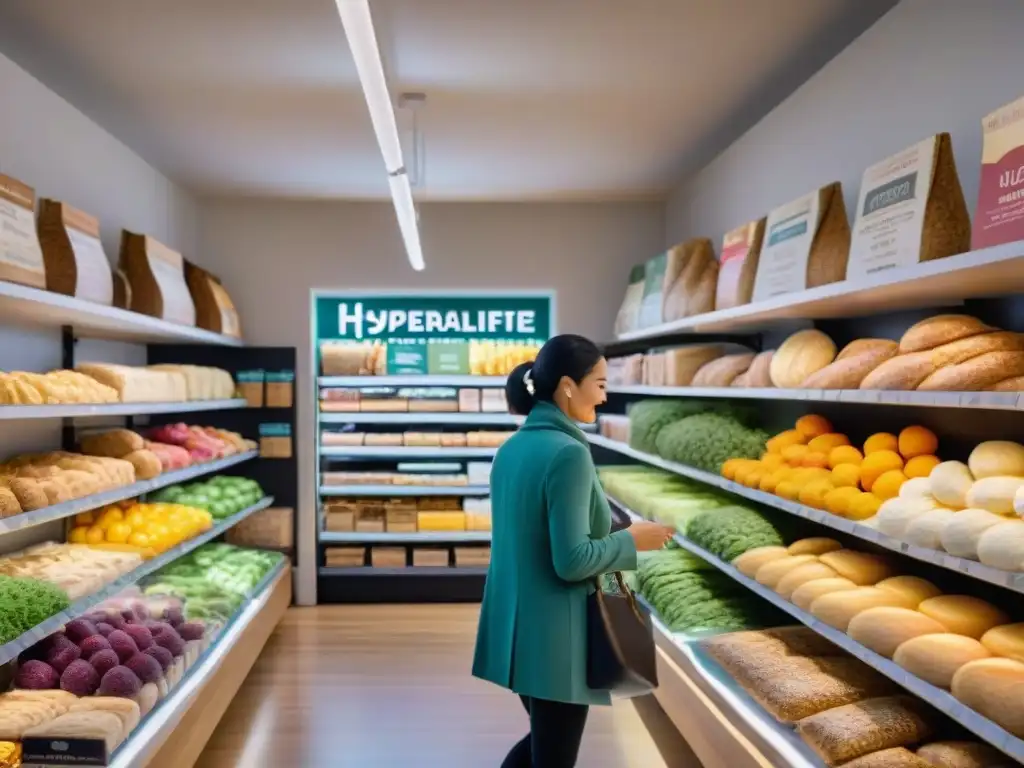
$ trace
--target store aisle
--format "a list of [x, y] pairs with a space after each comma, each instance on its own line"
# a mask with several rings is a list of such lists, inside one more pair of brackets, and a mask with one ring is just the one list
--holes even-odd
[[[285, 766], [306, 768], [497, 768], [506, 750], [526, 731], [526, 718], [515, 696], [469, 677], [477, 606], [329, 606], [290, 610], [272, 638], [199, 761], [196, 768], [256, 768]], [[593, 711], [580, 762], [581, 768], [701, 768], [699, 763], [652, 699]]]

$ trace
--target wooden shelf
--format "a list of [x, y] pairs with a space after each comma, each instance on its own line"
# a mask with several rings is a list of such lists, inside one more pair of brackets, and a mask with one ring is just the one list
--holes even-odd
[[773, 298], [769, 300], [704, 314], [629, 332], [616, 337], [618, 341], [655, 340], [661, 336], [684, 333], [756, 332], [784, 322], [865, 316], [899, 310], [963, 304], [963, 300], [1008, 295], [1024, 292], [1024, 242], [1015, 242], [891, 270], [866, 278], [848, 280]]
[[245, 346], [241, 340], [193, 327], [181, 325], [125, 310], [12, 283], [0, 281], [0, 323], [55, 328], [71, 326], [76, 336], [141, 343], [211, 344], [238, 347]]
[[793, 389], [724, 387], [657, 387], [642, 385], [608, 386], [608, 393], [658, 397], [672, 397], [702, 399], [747, 399], [873, 405], [1020, 411], [1024, 410], [1024, 392], [940, 392], [910, 391]]
[[772, 508], [780, 510], [907, 556], [966, 576], [1016, 592], [1024, 594], [1024, 573], [1016, 573], [993, 568], [972, 560], [951, 556], [944, 552], [911, 545], [886, 535], [871, 527], [758, 490], [750, 488], [715, 474], [672, 462], [631, 448], [627, 444], [600, 436], [587, 436], [591, 443], [630, 457], [672, 473], [698, 481]]

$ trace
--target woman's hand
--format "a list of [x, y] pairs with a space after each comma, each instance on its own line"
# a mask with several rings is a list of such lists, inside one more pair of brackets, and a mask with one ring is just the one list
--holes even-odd
[[645, 521], [638, 521], [629, 526], [628, 530], [633, 537], [637, 551], [648, 551], [659, 550], [671, 539], [675, 532], [674, 528], [653, 522]]

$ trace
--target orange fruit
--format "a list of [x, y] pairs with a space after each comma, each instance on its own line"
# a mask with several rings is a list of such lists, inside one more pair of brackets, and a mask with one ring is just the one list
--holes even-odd
[[827, 433], [818, 436], [812, 439], [807, 443], [811, 451], [826, 453], [827, 456], [834, 448], [844, 445], [849, 445], [849, 440], [847, 436], [839, 433]]
[[787, 479], [780, 482], [776, 485], [775, 494], [782, 498], [794, 501], [798, 498], [801, 487], [799, 483], [791, 479]]
[[727, 479], [734, 480], [736, 471], [742, 463], [742, 459], [733, 458], [727, 460], [722, 464], [721, 471], [721, 475]]
[[872, 452], [868, 452], [861, 466], [861, 485], [866, 491], [870, 491], [875, 481], [883, 474], [891, 470], [902, 470], [904, 465], [902, 457], [893, 450], [879, 450]]
[[794, 466], [798, 466], [802, 464], [803, 459], [810, 451], [808, 446], [801, 444], [795, 444], [787, 447], [782, 450], [782, 456], [784, 460]]
[[824, 453], [812, 451], [806, 454], [802, 459], [801, 464], [803, 467], [814, 468], [828, 468], [828, 456]]
[[898, 438], [890, 433], [886, 433], [882, 432], [871, 435], [864, 443], [864, 454], [867, 455], [881, 451], [888, 451], [897, 452], [899, 447]]
[[105, 533], [104, 529], [98, 526], [93, 526], [88, 528], [85, 534], [85, 543], [92, 545], [102, 544], [105, 540]]
[[837, 465], [848, 464], [860, 465], [863, 459], [863, 454], [855, 447], [851, 445], [841, 445], [832, 449], [828, 456], [829, 466], [834, 469]]
[[110, 543], [123, 543], [127, 542], [132, 532], [132, 528], [125, 523], [119, 522], [111, 525], [106, 531], [106, 541]]
[[904, 472], [908, 478], [924, 477], [928, 477], [934, 467], [938, 465], [941, 461], [937, 456], [931, 455], [919, 455], [912, 458], [907, 461]]
[[880, 499], [871, 493], [863, 492], [849, 500], [846, 517], [855, 520], [864, 520], [874, 517], [882, 503]]
[[872, 483], [871, 492], [882, 501], [898, 496], [900, 488], [908, 479], [906, 475], [900, 469], [893, 469], [883, 473]]
[[71, 529], [68, 535], [68, 539], [69, 543], [78, 544], [87, 544], [87, 538], [88, 526], [78, 525]]
[[829, 433], [833, 430], [831, 423], [823, 417], [813, 414], [809, 414], [799, 418], [795, 424], [795, 430], [809, 440], [823, 434]]
[[935, 454], [938, 448], [938, 438], [933, 432], [922, 426], [910, 426], [901, 431], [898, 437], [898, 451], [904, 458], [909, 459], [919, 456]]
[[826, 494], [824, 499], [825, 509], [834, 515], [845, 517], [848, 513], [852, 499], [860, 495], [861, 491], [857, 487], [846, 486], [834, 488]]
[[785, 448], [792, 445], [805, 444], [808, 439], [796, 430], [787, 430], [769, 439], [766, 443], [766, 447], [769, 453], [783, 453]]
[[150, 538], [147, 534], [139, 532], [132, 532], [129, 537], [127, 543], [137, 547], [145, 549], [149, 547], [151, 543]]
[[825, 498], [828, 492], [835, 490], [829, 479], [823, 479], [819, 478], [811, 481], [804, 485], [798, 495], [798, 500], [803, 504], [818, 509], [825, 509]]
[[855, 464], [838, 464], [832, 471], [832, 482], [837, 487], [851, 487], [859, 490], [861, 473], [860, 467]]

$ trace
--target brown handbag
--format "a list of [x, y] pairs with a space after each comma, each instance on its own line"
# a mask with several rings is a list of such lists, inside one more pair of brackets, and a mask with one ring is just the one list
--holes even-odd
[[620, 594], [606, 593], [598, 582], [595, 592], [587, 597], [587, 686], [595, 690], [605, 690], [618, 698], [629, 698], [648, 694], [658, 687], [656, 657], [652, 623], [648, 610], [636, 600], [635, 594], [626, 585], [620, 572], [615, 572], [615, 578]]

